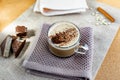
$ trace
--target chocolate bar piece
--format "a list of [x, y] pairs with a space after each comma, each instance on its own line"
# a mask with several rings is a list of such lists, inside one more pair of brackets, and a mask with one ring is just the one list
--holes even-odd
[[0, 48], [0, 57], [2, 55], [1, 46]]
[[26, 42], [26, 40], [21, 40], [23, 41], [19, 40], [14, 40], [12, 44], [13, 53], [15, 54], [15, 58], [17, 58], [22, 50]]
[[0, 46], [1, 48], [1, 55], [3, 55], [5, 47], [6, 40], [7, 36], [2, 42]]
[[8, 35], [3, 41], [1, 45], [1, 50], [3, 57], [7, 57], [5, 58], [9, 57], [10, 53], [11, 46], [12, 42], [12, 40], [11, 36]]
[[23, 37], [27, 36], [27, 28], [24, 26], [17, 26], [16, 29], [16, 35], [19, 37]]

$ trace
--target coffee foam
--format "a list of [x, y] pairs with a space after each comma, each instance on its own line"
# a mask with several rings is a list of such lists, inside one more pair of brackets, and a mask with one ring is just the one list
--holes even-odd
[[[68, 42], [64, 45], [61, 46], [61, 44], [54, 44], [57, 46], [64, 47], [68, 47], [73, 45], [77, 42], [78, 42], [80, 34], [78, 29], [74, 24], [66, 22], [58, 22], [60, 23], [56, 23], [52, 25], [48, 32], [48, 35], [49, 37], [53, 35], [56, 35], [56, 33], [63, 32], [64, 32], [69, 29], [74, 28], [76, 29], [78, 35], [72, 39], [72, 40]], [[49, 39], [51, 40], [50, 37]]]

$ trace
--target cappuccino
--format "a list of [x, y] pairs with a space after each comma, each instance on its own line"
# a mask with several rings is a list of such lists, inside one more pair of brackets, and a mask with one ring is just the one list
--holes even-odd
[[49, 49], [52, 53], [53, 54], [59, 57], [68, 57], [74, 54], [77, 47], [79, 46], [80, 34], [78, 27], [74, 24], [69, 22], [56, 22], [58, 23], [53, 23], [55, 24], [51, 25], [48, 31], [48, 37]]
[[71, 23], [65, 22], [59, 22], [54, 24], [50, 27], [50, 28], [48, 32], [48, 37], [51, 43], [58, 47], [62, 47], [65, 48], [63, 47], [68, 47], [72, 46], [77, 43], [80, 37], [79, 29], [76, 27], [77, 26]]

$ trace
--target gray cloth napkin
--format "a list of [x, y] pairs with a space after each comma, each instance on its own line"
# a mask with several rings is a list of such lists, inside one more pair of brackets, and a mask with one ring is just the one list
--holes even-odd
[[89, 50], [85, 53], [87, 54], [77, 54], [77, 53], [72, 56], [68, 58], [60, 58], [53, 55], [51, 53], [48, 48], [47, 36], [47, 32], [49, 28], [50, 25], [46, 24], [44, 24], [42, 28], [40, 35], [39, 33], [39, 38], [36, 45], [28, 58], [24, 60], [23, 65], [22, 65], [27, 71], [27, 72], [31, 73], [35, 75], [47, 77], [56, 79], [61, 80], [91, 80], [92, 68], [93, 52], [93, 32], [92, 28], [88, 27], [86, 27], [80, 28], [81, 38], [80, 42], [88, 44], [89, 48]]

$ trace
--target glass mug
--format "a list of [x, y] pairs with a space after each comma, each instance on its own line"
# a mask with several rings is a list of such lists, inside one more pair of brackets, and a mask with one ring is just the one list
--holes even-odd
[[80, 31], [76, 25], [70, 22], [62, 21], [64, 22], [57, 22], [51, 25], [48, 31], [48, 39], [49, 49], [52, 53], [53, 54], [59, 57], [68, 57], [74, 54], [75, 53], [83, 54], [87, 51], [85, 50], [89, 50], [87, 48], [81, 45], [80, 44]]

